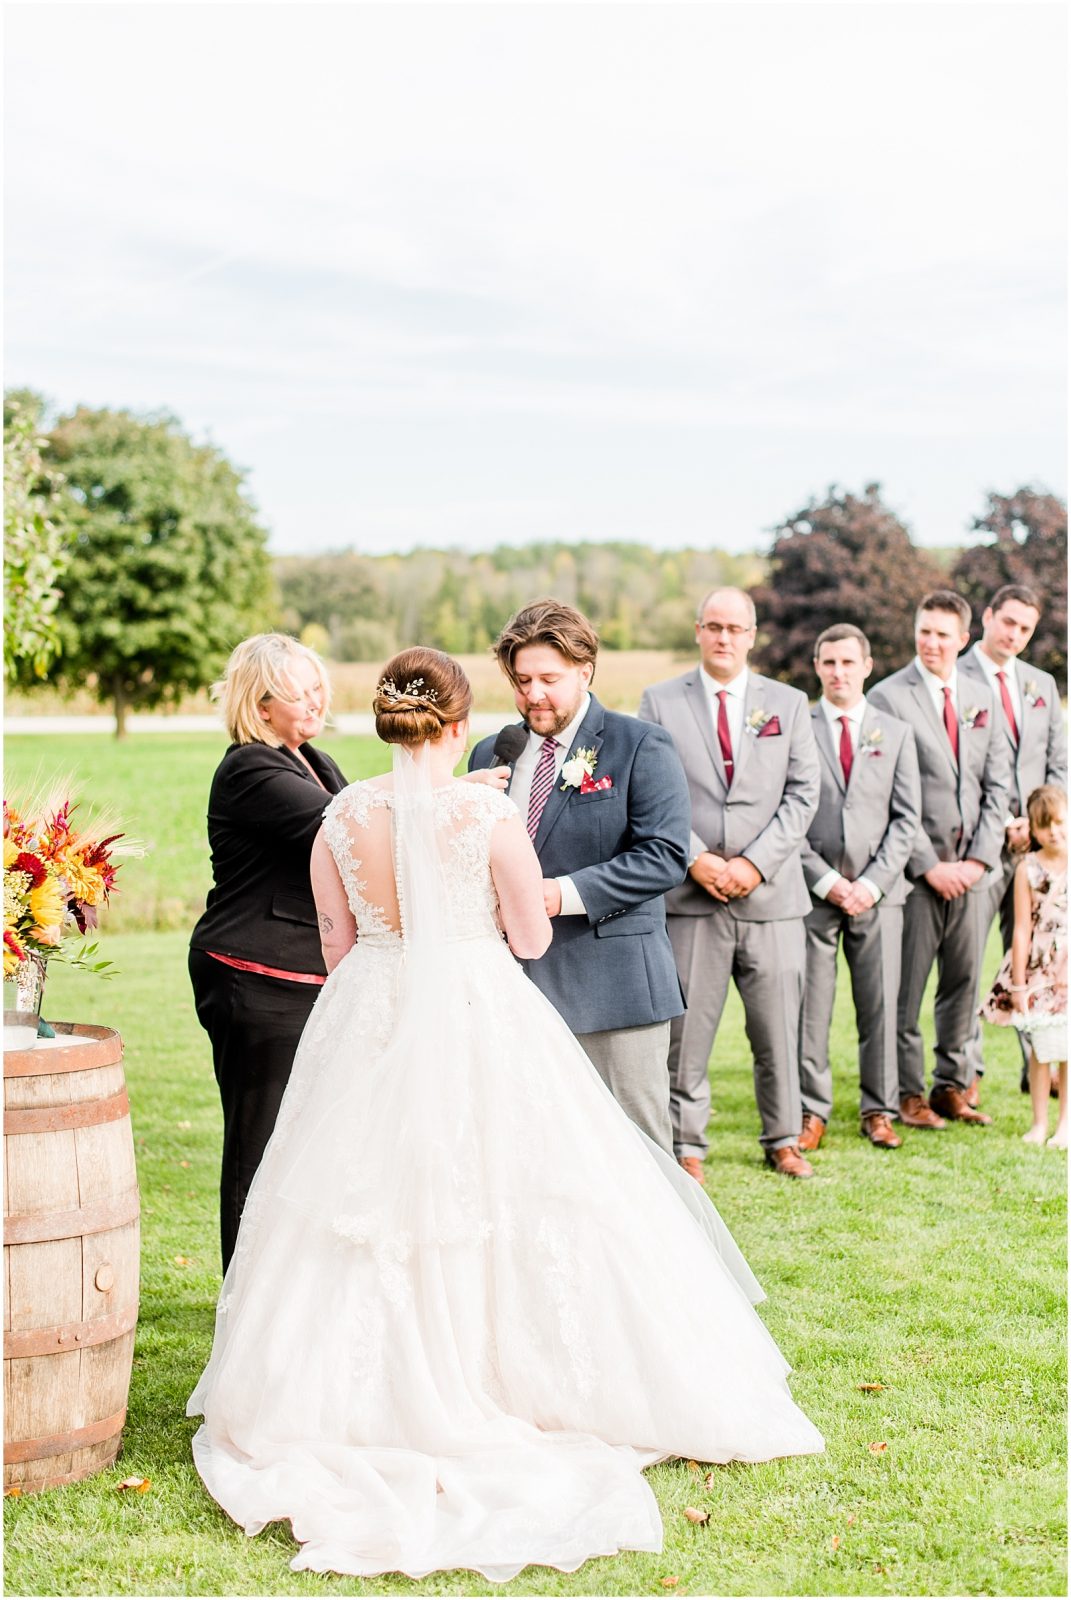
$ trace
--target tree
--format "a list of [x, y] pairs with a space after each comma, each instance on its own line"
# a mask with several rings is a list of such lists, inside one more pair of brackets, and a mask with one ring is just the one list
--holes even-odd
[[68, 557], [67, 532], [61, 515], [60, 496], [63, 477], [46, 466], [42, 457], [49, 443], [40, 430], [45, 402], [31, 391], [11, 391], [4, 395], [4, 678], [8, 683], [44, 678], [61, 645], [55, 614], [62, 596], [58, 584]]
[[913, 618], [918, 601], [928, 589], [947, 585], [947, 578], [932, 559], [913, 545], [906, 525], [881, 501], [879, 483], [870, 483], [860, 498], [831, 486], [824, 501], [813, 501], [776, 527], [766, 580], [750, 590], [759, 614], [759, 643], [755, 664], [774, 677], [800, 686], [813, 683], [813, 646], [820, 631], [837, 622], [851, 622], [863, 629], [872, 643], [875, 682], [905, 664], [914, 650]]
[[990, 491], [985, 512], [973, 519], [972, 530], [989, 537], [991, 541], [962, 550], [951, 573], [957, 588], [971, 604], [975, 621], [980, 627], [981, 615], [993, 593], [1004, 584], [1024, 584], [1037, 591], [1044, 610], [1029, 651], [1030, 660], [1055, 676], [1062, 692], [1067, 690], [1067, 593], [1068, 531], [1066, 506], [1057, 497], [1042, 490], [1024, 486], [1008, 497]]
[[243, 477], [213, 445], [196, 445], [169, 414], [139, 417], [129, 412], [81, 408], [59, 422], [50, 435], [55, 459], [62, 465], [74, 540], [59, 619], [63, 642], [61, 678], [69, 684], [86, 682], [114, 705], [117, 737], [125, 736], [127, 709], [163, 704], [206, 685], [220, 670], [230, 650], [245, 635], [270, 623], [274, 592], [265, 538], [243, 489]]

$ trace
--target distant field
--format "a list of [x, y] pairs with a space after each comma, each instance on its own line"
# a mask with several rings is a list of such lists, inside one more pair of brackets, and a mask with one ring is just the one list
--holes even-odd
[[[693, 657], [668, 651], [605, 651], [599, 657], [595, 686], [600, 699], [611, 709], [634, 712], [644, 688], [680, 672]], [[13, 692], [6, 696], [5, 715], [10, 718], [44, 714], [92, 715], [111, 708], [98, 702], [89, 688], [66, 697], [50, 687], [28, 693]], [[335, 709], [342, 712], [369, 711], [372, 695], [383, 666], [383, 661], [352, 663], [329, 663]], [[458, 656], [473, 686], [475, 709], [482, 711], [495, 711], [512, 707], [511, 691], [490, 654]], [[173, 709], [182, 714], [211, 713], [213, 704], [207, 691], [183, 698]]]

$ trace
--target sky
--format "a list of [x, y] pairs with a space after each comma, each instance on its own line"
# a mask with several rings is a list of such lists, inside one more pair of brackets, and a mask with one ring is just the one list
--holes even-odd
[[478, 549], [539, 539], [629, 539], [664, 547], [766, 548], [773, 525], [834, 483], [858, 491], [874, 479], [921, 544], [962, 543], [988, 492], [1033, 483], [1066, 494], [1065, 11], [1061, 4], [887, 3], [517, 3], [139, 4], [6, 5], [5, 384], [42, 390], [60, 411], [78, 404], [170, 412], [242, 467], [275, 552], [407, 550], [418, 544]]

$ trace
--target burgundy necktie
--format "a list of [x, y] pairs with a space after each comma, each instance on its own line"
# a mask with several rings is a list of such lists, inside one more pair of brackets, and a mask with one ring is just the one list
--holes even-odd
[[726, 705], [727, 691], [722, 690], [717, 692], [719, 703], [717, 726], [718, 739], [725, 768], [727, 785], [731, 785], [733, 777], [734, 765]]
[[846, 787], [849, 782], [851, 774], [853, 758], [852, 744], [849, 729], [850, 718], [846, 715], [842, 715], [838, 719], [841, 725], [839, 756]]
[[1000, 691], [1003, 707], [1015, 746], [1018, 747], [1019, 741], [1019, 732], [1009, 691], [1005, 672], [1001, 669], [995, 675], [1000, 687]]
[[544, 740], [532, 782], [526, 827], [530, 838], [534, 841], [545, 805], [553, 787], [555, 776], [555, 752], [557, 748], [557, 740], [551, 736]]
[[958, 765], [959, 746], [958, 741], [958, 724], [956, 710], [952, 700], [952, 693], [950, 688], [946, 686], [943, 688], [944, 700], [944, 708], [943, 715], [944, 725], [951, 745], [954, 758]]

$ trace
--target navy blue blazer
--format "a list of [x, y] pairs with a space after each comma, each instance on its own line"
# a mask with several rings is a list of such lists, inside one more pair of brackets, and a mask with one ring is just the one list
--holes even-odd
[[[609, 712], [592, 695], [587, 715], [567, 754], [583, 747], [597, 752], [595, 779], [611, 777], [612, 787], [584, 794], [557, 781], [545, 806], [534, 843], [545, 878], [571, 876], [588, 913], [554, 918], [552, 945], [540, 959], [523, 963], [527, 974], [577, 1034], [654, 1024], [682, 1014], [685, 1008], [666, 927], [664, 895], [686, 877], [690, 834], [690, 807], [686, 777], [670, 737], [662, 728], [628, 715]], [[493, 736], [479, 741], [469, 760], [470, 771], [494, 765]]]

